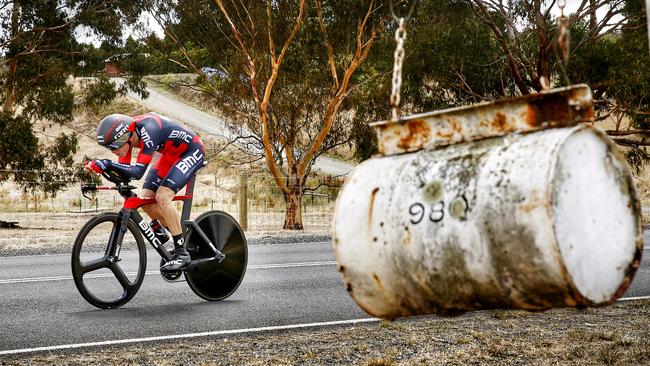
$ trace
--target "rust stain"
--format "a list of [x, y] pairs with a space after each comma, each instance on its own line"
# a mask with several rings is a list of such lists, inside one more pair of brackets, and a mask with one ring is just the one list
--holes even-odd
[[442, 128], [437, 128], [435, 132], [435, 136], [446, 140], [451, 140], [451, 139], [454, 134], [454, 132], [452, 122], [454, 120], [448, 120], [446, 124], [449, 127], [444, 129]]
[[540, 207], [544, 206], [544, 200], [538, 189], [534, 189], [527, 200], [527, 202], [520, 205], [517, 207], [526, 214], [529, 214], [536, 209]]
[[376, 273], [373, 272], [372, 274], [372, 278], [375, 283], [376, 287], [380, 289], [383, 294], [384, 290], [384, 289], [382, 284], [379, 278]]
[[568, 126], [574, 124], [576, 119], [576, 115], [588, 113], [585, 111], [573, 111], [569, 104], [569, 99], [567, 95], [563, 94], [549, 94], [530, 100], [527, 106], [528, 110], [526, 121], [529, 126], [533, 128], [546, 127], [551, 127]]
[[527, 109], [528, 111], [526, 118], [526, 123], [531, 127], [535, 127], [539, 126], [538, 118], [536, 109], [530, 105], [529, 104]]
[[453, 131], [452, 134], [453, 136], [453, 133], [461, 133], [462, 131], [461, 125], [462, 125], [458, 120], [454, 119], [449, 119], [449, 122], [451, 130]]
[[411, 244], [411, 231], [407, 229], [409, 228], [407, 227], [405, 227], [405, 231], [402, 237], [402, 244], [405, 246], [410, 246]]
[[453, 132], [447, 132], [449, 133], [439, 130], [436, 133], [436, 137], [438, 137], [445, 140], [449, 140], [450, 141], [453, 135]]
[[404, 125], [407, 131], [406, 135], [401, 137], [398, 143], [398, 147], [403, 149], [410, 150], [421, 148], [424, 142], [428, 141], [430, 139], [431, 131], [428, 125], [424, 120], [417, 119], [413, 120], [407, 121]]
[[501, 112], [497, 112], [495, 118], [492, 122], [492, 126], [495, 130], [500, 131], [507, 131], [508, 124], [507, 122], [507, 118], [505, 114]]
[[373, 211], [375, 198], [377, 193], [379, 190], [379, 188], [377, 187], [373, 189], [371, 193], [369, 211], [369, 218], [368, 223], [372, 222]]

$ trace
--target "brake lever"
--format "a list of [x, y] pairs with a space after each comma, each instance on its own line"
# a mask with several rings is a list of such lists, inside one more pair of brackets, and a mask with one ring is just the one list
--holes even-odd
[[93, 183], [89, 184], [85, 184], [81, 186], [82, 195], [87, 199], [92, 201], [92, 197], [88, 196], [87, 193], [90, 192], [96, 192], [97, 190], [97, 185]]

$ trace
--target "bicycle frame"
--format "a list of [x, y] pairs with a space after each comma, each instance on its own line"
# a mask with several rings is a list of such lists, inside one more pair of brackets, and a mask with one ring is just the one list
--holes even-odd
[[[119, 184], [115, 187], [93, 187], [97, 190], [117, 190], [125, 199], [123, 206], [118, 214], [120, 219], [120, 224], [113, 227], [107, 249], [106, 254], [110, 262], [118, 261], [122, 241], [127, 230], [127, 225], [130, 218], [134, 221], [143, 237], [146, 238], [161, 257], [168, 261], [172, 259], [172, 255], [164, 248], [162, 243], [156, 237], [153, 230], [138, 211], [141, 206], [157, 203], [155, 198], [140, 198], [131, 190], [135, 188], [126, 183]], [[183, 201], [183, 207], [181, 215], [182, 234], [185, 239], [187, 232], [187, 228], [191, 226], [192, 228], [213, 251], [215, 255], [214, 257], [191, 261], [189, 269], [210, 260], [218, 260], [220, 263], [226, 256], [220, 251], [224, 248], [217, 248], [194, 221], [189, 220], [193, 198], [193, 193], [196, 175], [187, 182], [185, 195], [177, 195], [173, 197], [172, 201]]]

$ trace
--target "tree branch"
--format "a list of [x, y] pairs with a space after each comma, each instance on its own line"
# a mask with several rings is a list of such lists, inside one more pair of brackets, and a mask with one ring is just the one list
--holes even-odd
[[321, 32], [325, 38], [325, 42], [327, 50], [328, 58], [328, 63], [334, 84], [332, 90], [334, 91], [339, 88], [339, 83], [334, 57], [333, 47], [332, 47], [327, 31], [323, 17], [322, 6], [322, 0], [315, 0], [314, 2], [316, 6], [319, 22]]
[[345, 72], [337, 93], [329, 101], [325, 112], [323, 125], [317, 135], [311, 142], [307, 150], [302, 156], [300, 160], [298, 170], [302, 175], [306, 170], [308, 163], [312, 160], [330, 131], [332, 127], [339, 108], [345, 97], [348, 87], [350, 79], [357, 69], [366, 59], [377, 35], [377, 30], [373, 27], [369, 42], [363, 42], [364, 34], [369, 20], [374, 11], [374, 1], [371, 1], [366, 14], [362, 22], [358, 25], [356, 40], [356, 50], [353, 58]]
[[618, 144], [619, 145], [628, 147], [649, 146], [650, 146], [650, 141], [641, 141], [629, 139], [619, 138], [613, 138], [612, 140]]

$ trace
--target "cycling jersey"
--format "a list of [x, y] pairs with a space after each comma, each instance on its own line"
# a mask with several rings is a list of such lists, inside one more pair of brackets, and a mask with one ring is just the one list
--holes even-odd
[[124, 157], [120, 157], [117, 163], [111, 162], [108, 169], [118, 172], [120, 175], [134, 179], [141, 179], [153, 158], [154, 152], [159, 152], [161, 155], [152, 168], [146, 179], [143, 187], [156, 191], [159, 186], [165, 186], [177, 192], [184, 186], [192, 175], [204, 164], [204, 147], [200, 137], [189, 128], [166, 117], [153, 113], [148, 113], [143, 115], [133, 117], [133, 121], [128, 130], [134, 133], [139, 137], [139, 152], [135, 165], [131, 165], [132, 145]]

